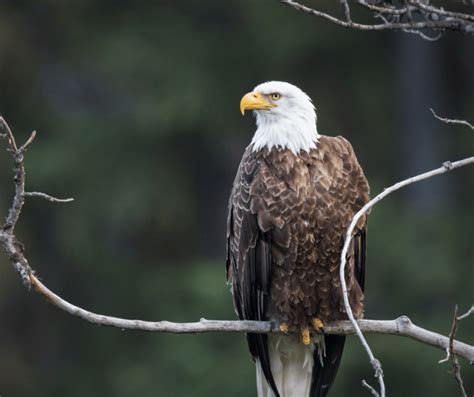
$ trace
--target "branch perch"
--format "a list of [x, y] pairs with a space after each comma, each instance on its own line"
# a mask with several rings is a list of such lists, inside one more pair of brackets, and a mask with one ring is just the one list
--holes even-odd
[[[198, 322], [184, 323], [177, 323], [166, 321], [155, 322], [131, 319], [126, 319], [97, 314], [83, 309], [68, 302], [48, 289], [34, 274], [29, 274], [32, 288], [54, 306], [76, 317], [94, 324], [130, 330], [137, 330], [151, 332], [186, 333], [231, 332], [270, 333], [280, 333], [279, 324], [259, 321], [240, 321], [212, 320], [202, 319]], [[393, 320], [359, 320], [359, 327], [364, 333], [389, 334], [403, 336], [434, 347], [444, 351], [450, 345], [450, 338], [430, 331], [413, 324], [405, 315]], [[339, 321], [325, 324], [324, 331], [328, 334], [355, 334], [355, 329], [350, 321]], [[453, 341], [453, 352], [466, 359], [474, 362], [474, 347], [460, 341]]]

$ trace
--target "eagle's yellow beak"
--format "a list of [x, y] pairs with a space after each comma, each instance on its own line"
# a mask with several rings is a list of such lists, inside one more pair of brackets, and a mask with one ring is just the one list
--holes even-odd
[[261, 93], [254, 91], [255, 92], [250, 92], [243, 96], [240, 103], [240, 110], [243, 116], [247, 109], [251, 110], [255, 110], [260, 109], [266, 110], [277, 106], [267, 101]]

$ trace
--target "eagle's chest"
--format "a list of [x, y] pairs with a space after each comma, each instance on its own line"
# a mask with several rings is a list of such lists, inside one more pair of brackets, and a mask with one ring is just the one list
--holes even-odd
[[304, 157], [297, 156], [288, 151], [263, 156], [258, 160], [255, 174], [250, 184], [250, 203], [252, 212], [258, 216], [259, 225], [265, 232], [275, 227], [280, 229], [287, 224], [292, 224], [297, 228], [293, 231], [299, 235], [309, 232], [316, 227], [317, 219], [326, 218], [331, 215], [327, 204], [330, 194], [331, 177], [324, 167], [310, 162]]
[[337, 274], [336, 270], [339, 251], [340, 234], [334, 194], [331, 190], [331, 176], [324, 166], [311, 164], [300, 158], [290, 156], [268, 158], [260, 163], [258, 173], [251, 185], [251, 208], [257, 216], [259, 226], [271, 240], [271, 253], [273, 265], [272, 284], [272, 300], [274, 308], [278, 307], [279, 317], [293, 313], [288, 320], [292, 323], [302, 323], [309, 313], [316, 313], [321, 303], [337, 286]]

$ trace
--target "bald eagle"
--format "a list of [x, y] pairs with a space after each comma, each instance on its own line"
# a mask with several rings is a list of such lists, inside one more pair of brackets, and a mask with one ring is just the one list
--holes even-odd
[[[321, 340], [325, 322], [347, 319], [339, 277], [340, 258], [345, 233], [354, 215], [369, 199], [369, 186], [351, 145], [345, 138], [319, 135], [316, 126], [316, 112], [311, 100], [302, 90], [288, 83], [272, 81], [261, 84], [242, 98], [240, 105], [242, 115], [247, 110], [253, 110], [256, 118], [257, 129], [241, 160], [234, 182], [230, 198], [227, 227], [227, 280], [232, 286], [234, 306], [240, 319], [276, 321], [287, 335], [248, 334], [247, 339], [250, 352], [256, 364], [258, 397], [315, 397], [326, 396], [338, 370], [346, 336], [336, 335], [325, 335], [324, 344], [316, 342]], [[356, 226], [347, 259], [346, 278], [350, 303], [356, 318], [363, 317], [363, 309], [366, 243], [366, 216]]]

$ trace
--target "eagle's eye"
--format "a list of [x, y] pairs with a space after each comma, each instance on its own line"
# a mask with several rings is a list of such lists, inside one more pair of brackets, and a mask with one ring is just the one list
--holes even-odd
[[280, 99], [281, 97], [282, 96], [278, 93], [272, 93], [270, 96], [272, 100], [276, 101]]

